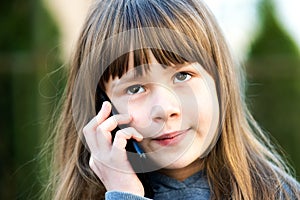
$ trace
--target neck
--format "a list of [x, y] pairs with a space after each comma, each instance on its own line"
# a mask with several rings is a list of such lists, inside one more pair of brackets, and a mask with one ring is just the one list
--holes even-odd
[[203, 166], [203, 162], [199, 159], [198, 159], [194, 161], [194, 162], [187, 166], [179, 169], [169, 169], [165, 168], [158, 171], [161, 173], [177, 180], [182, 181], [194, 174], [200, 171], [204, 168]]

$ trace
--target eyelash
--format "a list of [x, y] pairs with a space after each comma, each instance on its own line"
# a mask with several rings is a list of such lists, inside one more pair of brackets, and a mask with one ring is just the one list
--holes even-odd
[[[174, 83], [178, 83], [185, 82], [191, 79], [192, 78], [192, 74], [188, 72], [183, 71], [181, 72], [177, 72], [174, 76], [174, 80], [173, 81]], [[180, 75], [178, 74], [188, 76], [188, 79], [186, 79], [186, 76], [184, 80], [179, 80], [181, 81], [176, 82], [176, 80], [175, 80], [177, 75]]]
[[[143, 91], [142, 92], [146, 91], [145, 90], [144, 86], [143, 86], [139, 84], [135, 84], [137, 85], [133, 85], [127, 88], [126, 91], [127, 94], [132, 95], [141, 93], [140, 90], [140, 88], [143, 88]], [[137, 92], [133, 92], [129, 90], [131, 89], [136, 89], [138, 86], [138, 91]]]
[[[173, 77], [173, 83], [180, 83], [185, 82], [189, 80], [193, 77], [192, 73], [183, 71], [181, 72], [177, 72]], [[133, 95], [141, 93], [146, 91], [145, 86], [141, 85], [142, 84], [137, 84], [135, 85], [130, 86], [126, 89], [126, 93], [130, 95]], [[185, 76], [185, 79], [183, 80], [176, 81], [176, 76], [179, 75], [183, 75], [188, 76], [188, 78], [187, 80]], [[136, 91], [131, 91], [129, 90], [133, 89]], [[140, 92], [141, 88], [143, 88], [142, 92], [141, 90]]]

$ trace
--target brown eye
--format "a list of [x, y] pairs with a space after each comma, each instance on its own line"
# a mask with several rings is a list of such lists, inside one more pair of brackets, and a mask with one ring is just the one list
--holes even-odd
[[179, 72], [175, 74], [174, 83], [183, 82], [189, 80], [191, 77], [192, 76], [188, 73], [184, 72]]
[[145, 88], [141, 85], [134, 85], [127, 88], [127, 94], [131, 94], [130, 95], [141, 93], [145, 91]]

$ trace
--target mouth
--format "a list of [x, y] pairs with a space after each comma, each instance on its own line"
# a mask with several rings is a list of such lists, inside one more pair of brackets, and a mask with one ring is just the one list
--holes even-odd
[[168, 132], [167, 132], [160, 136], [153, 139], [155, 142], [163, 146], [174, 145], [180, 142], [185, 136], [190, 129], [190, 128], [188, 129], [178, 131]]

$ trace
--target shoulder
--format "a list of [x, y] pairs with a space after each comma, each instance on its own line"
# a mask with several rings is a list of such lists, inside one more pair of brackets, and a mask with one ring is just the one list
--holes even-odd
[[279, 187], [276, 190], [276, 195], [278, 198], [279, 199], [290, 199], [295, 200], [300, 198], [300, 185], [298, 181], [293, 177], [289, 174], [275, 167], [275, 170], [278, 174], [280, 181]]
[[280, 186], [277, 190], [276, 195], [277, 199], [287, 200], [286, 199], [296, 200], [300, 198], [300, 187], [299, 183], [295, 181], [291, 181], [283, 180]]

